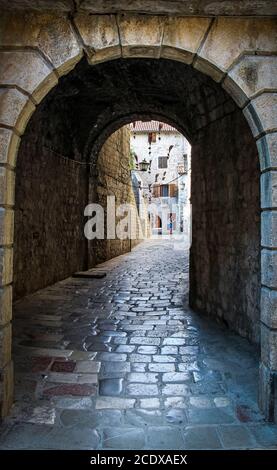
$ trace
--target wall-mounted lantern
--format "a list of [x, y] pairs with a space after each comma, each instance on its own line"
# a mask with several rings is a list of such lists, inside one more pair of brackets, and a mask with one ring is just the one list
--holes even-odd
[[150, 164], [144, 159], [140, 162], [139, 161], [138, 167], [139, 165], [139, 171], [147, 171], [149, 167]]

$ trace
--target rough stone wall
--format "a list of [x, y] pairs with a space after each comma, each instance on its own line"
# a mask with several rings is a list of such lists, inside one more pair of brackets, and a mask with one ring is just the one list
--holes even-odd
[[[84, 235], [84, 209], [88, 202], [99, 202], [106, 211], [106, 195], [115, 195], [116, 205], [127, 202], [136, 207], [130, 178], [129, 160], [130, 152], [128, 127], [121, 128], [109, 138], [102, 148], [97, 161], [96, 174], [89, 175], [87, 166], [70, 159], [61, 158], [66, 154], [66, 137], [63, 142], [63, 131], [67, 133], [68, 129], [59, 127], [60, 133], [54, 137], [55, 124], [48, 126], [42, 111], [33, 117], [22, 140], [18, 156], [15, 209], [14, 291], [14, 299], [19, 298], [69, 276], [74, 272], [92, 267], [99, 263], [129, 251], [136, 244], [137, 240], [101, 240], [87, 241]], [[48, 128], [45, 133], [44, 125]], [[62, 144], [65, 148], [63, 154]], [[58, 152], [52, 148], [58, 148]], [[80, 158], [76, 153], [76, 159]], [[135, 217], [137, 221], [137, 211]]]
[[154, 13], [165, 14], [188, 15], [198, 16], [201, 15], [207, 16], [220, 15], [248, 15], [252, 16], [259, 15], [265, 16], [277, 14], [276, 4], [274, 0], [266, 0], [262, 1], [254, 0], [240, 0], [239, 2], [227, 0], [221, 0], [218, 3], [213, 0], [192, 0], [188, 1], [180, 0], [151, 0], [88, 0], [62, 0], [53, 2], [53, 0], [10, 0], [9, 2], [5, 0], [0, 0], [0, 5], [8, 9], [16, 10], [31, 9], [42, 11], [47, 10], [53, 10], [65, 12], [80, 11], [103, 14], [121, 12], [137, 12], [147, 14]]
[[190, 284], [191, 282], [190, 302], [192, 307], [209, 315], [220, 319], [232, 329], [255, 342], [259, 342], [260, 318], [260, 214], [259, 169], [257, 150], [248, 126], [244, 118], [238, 110], [210, 124], [199, 132], [198, 141], [192, 148], [192, 239]]
[[[77, 270], [83, 269], [85, 261], [86, 241], [83, 234], [84, 218], [83, 214], [87, 198], [87, 170], [85, 165], [81, 165], [71, 160], [66, 160], [60, 156], [68, 154], [59, 146], [59, 154], [48, 147], [57, 148], [57, 139], [62, 140], [61, 132], [55, 136], [54, 127], [50, 128], [40, 112], [32, 120], [28, 129], [22, 140], [18, 156], [16, 179], [15, 210], [15, 239], [14, 262], [14, 297], [18, 298], [65, 278]], [[46, 133], [44, 127], [49, 127]], [[47, 132], [50, 134], [47, 140]], [[51, 134], [51, 142], [48, 141]]]
[[[91, 175], [89, 182], [89, 202], [98, 202], [104, 208], [105, 214], [105, 232], [106, 234], [107, 196], [115, 196], [115, 206], [117, 209], [120, 204], [130, 203], [134, 209], [134, 212], [131, 223], [132, 227], [132, 233], [138, 238], [131, 240], [130, 239], [122, 240], [117, 238], [105, 240], [94, 240], [89, 242], [88, 253], [88, 264], [91, 266], [129, 251], [134, 246], [139, 242], [139, 229], [140, 225], [131, 182], [130, 171], [130, 132], [128, 126], [124, 126], [110, 136], [101, 149], [97, 162], [97, 175]], [[116, 224], [122, 216], [116, 218]]]

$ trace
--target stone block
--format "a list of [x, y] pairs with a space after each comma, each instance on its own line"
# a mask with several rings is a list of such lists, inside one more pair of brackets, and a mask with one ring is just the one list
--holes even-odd
[[247, 96], [237, 83], [236, 83], [228, 74], [224, 80], [223, 79], [222, 86], [235, 102], [240, 108], [242, 108], [246, 105], [249, 100]]
[[136, 372], [138, 373], [133, 372], [133, 373], [128, 374], [127, 379], [130, 382], [141, 383], [148, 384], [153, 383], [157, 383], [158, 381], [158, 374], [156, 373], [144, 373]]
[[5, 286], [3, 285], [7, 285], [11, 283], [13, 279], [13, 250], [12, 248], [4, 247], [5, 248], [0, 248], [0, 285]]
[[179, 17], [172, 17], [165, 20], [164, 33], [162, 41], [161, 57], [180, 61], [191, 64], [194, 56], [198, 49], [211, 20], [207, 18]]
[[39, 104], [52, 88], [58, 84], [58, 79], [56, 73], [57, 72], [52, 72], [47, 75], [47, 76], [39, 85], [34, 92], [33, 91], [32, 97], [36, 104]]
[[0, 208], [0, 245], [8, 245], [13, 243], [14, 218], [14, 211], [9, 209]]
[[184, 442], [183, 437], [179, 429], [175, 427], [165, 426], [150, 426], [148, 433], [148, 448], [153, 449], [184, 449]]
[[122, 427], [118, 428], [104, 428], [103, 433], [103, 448], [112, 449], [141, 449], [144, 447], [145, 439], [145, 433], [143, 429], [137, 428], [127, 428]]
[[189, 392], [189, 388], [187, 385], [183, 384], [167, 384], [162, 386], [162, 395], [173, 396], [182, 396], [180, 397], [188, 396]]
[[199, 54], [203, 58], [215, 65], [223, 71], [227, 71], [243, 52], [247, 51], [272, 53], [276, 52], [277, 46], [277, 38], [276, 23], [274, 19], [258, 18], [234, 18], [221, 17], [216, 18]]
[[96, 404], [95, 406], [96, 410], [103, 409], [120, 409], [120, 410], [132, 408], [135, 406], [136, 399], [131, 399], [116, 397], [100, 397], [96, 399]]
[[267, 91], [271, 89], [276, 91], [277, 87], [277, 56], [250, 56], [244, 55], [232, 68], [227, 75], [236, 83], [249, 99], [254, 95], [263, 90]]
[[277, 422], [277, 398], [276, 394], [277, 384], [277, 375], [276, 371], [273, 371], [267, 366], [261, 362], [259, 369], [259, 390], [258, 399], [260, 408], [265, 416], [265, 420]]
[[261, 215], [261, 242], [263, 247], [276, 248], [277, 248], [277, 212], [275, 211], [263, 211]]
[[37, 103], [43, 98], [52, 87], [56, 85], [58, 81], [56, 76], [49, 65], [40, 54], [39, 51], [27, 50], [25, 51], [4, 51], [0, 52], [0, 68], [1, 84], [5, 85], [16, 86], [33, 96], [33, 97]]
[[1, 15], [0, 30], [0, 42], [2, 47], [30, 47], [39, 48], [56, 69], [60, 76], [70, 71], [82, 57], [83, 52], [73, 28], [69, 20], [64, 16], [55, 12], [55, 14], [46, 12], [42, 14], [33, 11], [31, 12], [23, 12], [19, 15], [11, 12], [6, 12]]
[[265, 286], [272, 288], [276, 288], [277, 284], [277, 250], [271, 251], [273, 250], [262, 249], [261, 256], [261, 272], [262, 284]]
[[261, 207], [264, 208], [276, 208], [277, 206], [277, 171], [270, 171], [263, 173], [261, 176]]
[[198, 408], [194, 407], [188, 409], [187, 414], [189, 422], [193, 424], [222, 424], [226, 425], [232, 423], [236, 421], [235, 416], [231, 408], [213, 408], [215, 407], [207, 408]]
[[251, 100], [251, 101], [246, 107], [243, 111], [246, 118], [254, 136], [255, 137], [262, 133], [266, 133], [273, 130], [277, 129], [277, 93], [264, 93]]
[[256, 442], [253, 436], [250, 432], [245, 426], [239, 425], [227, 425], [225, 426], [219, 426], [219, 433], [222, 442], [225, 449], [254, 448]]
[[276, 446], [277, 438], [277, 427], [273, 425], [269, 424], [265, 424], [261, 426], [259, 423], [249, 426], [249, 429], [254, 436], [259, 445], [263, 448], [267, 448]]
[[244, 107], [243, 112], [244, 115], [248, 124], [253, 135], [253, 136], [257, 136], [262, 133], [263, 133], [263, 126], [259, 117], [256, 111], [251, 102], [250, 101], [248, 105]]
[[164, 373], [162, 376], [162, 381], [166, 383], [169, 382], [183, 382], [191, 380], [189, 379], [191, 378], [189, 373], [187, 372], [173, 372], [169, 373]]
[[4, 167], [0, 167], [0, 204], [7, 205], [13, 205], [14, 203], [14, 197], [15, 175], [14, 171], [8, 169]]
[[109, 379], [110, 378], [106, 379], [100, 380], [99, 385], [99, 396], [117, 396], [121, 394], [122, 393], [123, 379], [121, 378], [113, 378]]
[[201, 72], [206, 75], [210, 76], [214, 81], [219, 82], [221, 81], [224, 76], [224, 72], [223, 72], [215, 65], [200, 57], [197, 57], [193, 64], [193, 67]]
[[261, 292], [261, 321], [270, 328], [274, 328], [277, 329], [277, 291], [262, 287]]
[[80, 35], [86, 47], [86, 50], [88, 54], [90, 63], [95, 64], [107, 60], [115, 59], [121, 57], [121, 49], [116, 18], [114, 15], [100, 15], [78, 14], [74, 20]]
[[0, 125], [3, 124], [10, 127], [14, 127], [19, 134], [23, 134], [29, 119], [34, 111], [35, 110], [35, 106], [29, 98], [18, 90], [13, 88], [0, 88]]
[[91, 384], [83, 383], [84, 384], [70, 383], [63, 383], [57, 384], [48, 382], [43, 391], [43, 395], [46, 397], [59, 396], [92, 396], [96, 395], [96, 386]]
[[147, 16], [125, 15], [121, 15], [118, 19], [119, 31], [123, 57], [152, 57], [156, 58], [160, 57], [162, 39], [164, 24], [164, 17], [160, 16]]
[[270, 133], [257, 140], [257, 145], [259, 154], [261, 170], [268, 169], [266, 168], [273, 167], [277, 168], [277, 133]]
[[[103, 13], [108, 10], [115, 12], [121, 7], [121, 10], [147, 14], [164, 14], [180, 16], [204, 16], [231, 15], [235, 16], [240, 15], [272, 15], [276, 14], [276, 4], [274, 0], [259, 1], [239, 1], [241, 2], [224, 0], [215, 2], [214, 0], [158, 0], [105, 0], [82, 0], [79, 4], [80, 10], [87, 10], [93, 13], [98, 12]], [[71, 7], [71, 0], [58, 0], [56, 8], [60, 10], [66, 10], [70, 11]], [[52, 0], [42, 0], [45, 7], [52, 4]], [[35, 0], [17, 0], [17, 3], [21, 2], [28, 3]]]
[[127, 395], [134, 396], [156, 396], [159, 394], [157, 385], [155, 384], [151, 384], [143, 383], [145, 384], [137, 383], [131, 383], [126, 387], [126, 391]]
[[11, 321], [12, 315], [12, 286], [8, 285], [10, 286], [5, 286], [0, 289], [0, 326], [2, 326], [10, 321]]
[[160, 402], [158, 398], [144, 398], [139, 400], [139, 407], [143, 409], [146, 409], [159, 408], [160, 404]]
[[264, 364], [268, 367], [273, 370], [277, 370], [277, 331], [273, 330], [262, 324], [261, 327], [261, 359]]
[[0, 369], [3, 369], [11, 360], [11, 348], [12, 342], [11, 327], [11, 323], [7, 323], [7, 324], [1, 327], [0, 328]]
[[218, 435], [217, 431], [215, 426], [187, 426], [184, 431], [185, 448], [188, 449], [195, 450], [218, 449], [222, 449], [222, 447]]
[[3, 418], [7, 416], [12, 405], [13, 399], [13, 363], [10, 361], [0, 372], [0, 416]]
[[12, 167], [16, 166], [15, 165], [16, 157], [20, 141], [20, 138], [13, 132], [9, 129], [4, 128], [0, 128], [0, 164], [8, 164]]

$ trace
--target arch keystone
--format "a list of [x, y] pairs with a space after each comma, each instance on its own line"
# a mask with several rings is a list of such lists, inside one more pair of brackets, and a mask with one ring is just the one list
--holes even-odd
[[89, 63], [94, 64], [110, 59], [115, 59], [121, 57], [121, 49], [116, 18], [114, 15], [91, 15], [80, 13], [73, 19], [84, 44], [88, 55]]
[[160, 58], [162, 40], [165, 18], [161, 16], [124, 15], [120, 15], [118, 18], [118, 23], [123, 57], [143, 57]]

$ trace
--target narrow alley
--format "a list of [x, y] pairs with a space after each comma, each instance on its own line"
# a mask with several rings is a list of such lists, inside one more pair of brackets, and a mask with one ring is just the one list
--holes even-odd
[[91, 273], [98, 273], [98, 278], [69, 278], [25, 298], [15, 304], [14, 323], [15, 402], [10, 416], [2, 425], [0, 449], [234, 449], [277, 448], [277, 426], [266, 424], [257, 406], [258, 353], [249, 342], [221, 326], [194, 313], [188, 308], [188, 252], [177, 247], [169, 240], [147, 240], [130, 252], [99, 265]]

